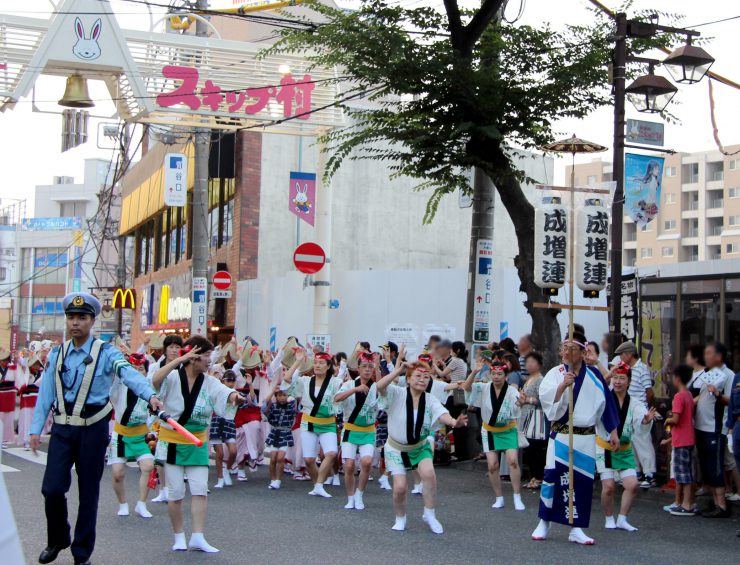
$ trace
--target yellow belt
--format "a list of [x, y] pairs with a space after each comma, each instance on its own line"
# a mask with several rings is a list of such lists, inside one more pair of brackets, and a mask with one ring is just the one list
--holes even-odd
[[366, 426], [359, 426], [348, 422], [343, 425], [343, 429], [356, 432], [363, 432], [368, 433], [375, 432], [375, 426], [374, 424]]
[[118, 435], [129, 437], [135, 436], [144, 435], [148, 433], [149, 429], [146, 424], [142, 424], [134, 426], [125, 426], [119, 423], [115, 421], [114, 430]]
[[[600, 437], [598, 435], [596, 438], [596, 444], [600, 447], [606, 450], [612, 451], [611, 444]], [[620, 444], [620, 447], [615, 451], [625, 451], [631, 448], [631, 442], [627, 442], [629, 443]]]
[[503, 432], [511, 429], [517, 426], [516, 421], [512, 421], [507, 424], [503, 426], [491, 426], [486, 423], [482, 423], [482, 427], [487, 431], [496, 433], [499, 432]]
[[427, 438], [415, 444], [402, 444], [396, 441], [389, 436], [386, 443], [398, 451], [407, 453], [418, 449], [425, 446], [429, 443]]
[[[168, 428], [161, 426], [159, 432], [158, 439], [164, 441], [171, 443], [179, 444], [194, 445], [193, 443], [178, 433]], [[200, 431], [190, 431], [193, 435], [204, 442], [207, 440], [205, 429]]]
[[336, 423], [336, 417], [315, 417], [308, 414], [303, 414], [302, 420], [314, 424], [332, 424]]

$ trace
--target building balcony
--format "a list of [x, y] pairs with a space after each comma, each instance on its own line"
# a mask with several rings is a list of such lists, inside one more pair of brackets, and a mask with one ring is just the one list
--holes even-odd
[[713, 209], [722, 208], [724, 205], [724, 199], [722, 198], [713, 198], [707, 202], [707, 209]]
[[712, 218], [719, 217], [721, 217], [720, 218], [724, 216], [724, 208], [722, 207], [718, 207], [716, 208], [708, 208], [705, 212], [706, 217]]
[[692, 234], [691, 230], [686, 236], [681, 238], [681, 246], [698, 246], [699, 242], [698, 233], [694, 232]]
[[635, 240], [626, 240], [624, 241], [623, 242], [623, 248], [626, 249], [632, 250], [636, 250], [637, 246], [637, 241]]
[[691, 192], [699, 190], [698, 177], [694, 178], [690, 177], [685, 179], [684, 180], [681, 188], [682, 192]]
[[721, 245], [721, 235], [717, 234], [718, 235], [708, 235], [706, 238], [706, 245], [717, 245], [717, 246]]
[[698, 219], [699, 215], [699, 212], [697, 208], [692, 209], [691, 208], [683, 210], [682, 210], [681, 214], [681, 218], [684, 219]]

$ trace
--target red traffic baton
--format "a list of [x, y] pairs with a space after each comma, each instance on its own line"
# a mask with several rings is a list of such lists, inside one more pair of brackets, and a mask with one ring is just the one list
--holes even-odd
[[203, 445], [203, 441], [198, 438], [172, 418], [170, 415], [163, 411], [160, 411], [157, 415], [158, 418], [164, 421], [170, 425], [173, 429], [175, 431], [197, 446], [197, 447], [201, 447]]

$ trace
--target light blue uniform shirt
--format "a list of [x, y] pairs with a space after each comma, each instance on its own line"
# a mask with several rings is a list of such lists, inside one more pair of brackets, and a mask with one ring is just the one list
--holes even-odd
[[[145, 377], [130, 365], [119, 350], [106, 342], [100, 349], [99, 359], [89, 392], [86, 405], [103, 405], [108, 402], [114, 376], [117, 374], [125, 386], [132, 390], [138, 397], [146, 401], [155, 393]], [[45, 423], [50, 410], [56, 401], [56, 364], [61, 347], [57, 347], [50, 353], [47, 366], [43, 374], [37, 401], [29, 434], [40, 434]], [[90, 336], [82, 347], [76, 348], [72, 342], [64, 360], [66, 371], [61, 372], [64, 386], [64, 397], [67, 402], [74, 403], [83, 379], [86, 366], [83, 362], [90, 354], [94, 337]]]

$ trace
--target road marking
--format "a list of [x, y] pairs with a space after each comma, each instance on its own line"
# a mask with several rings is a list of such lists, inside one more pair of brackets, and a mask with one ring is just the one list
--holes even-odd
[[47, 453], [43, 451], [37, 451], [38, 455], [34, 455], [32, 451], [26, 451], [25, 448], [19, 447], [21, 448], [8, 448], [3, 451], [6, 453], [12, 455], [31, 462], [43, 465], [47, 465]]
[[0, 472], [5, 473], [15, 472], [19, 472], [21, 470], [2, 464], [0, 464]]

